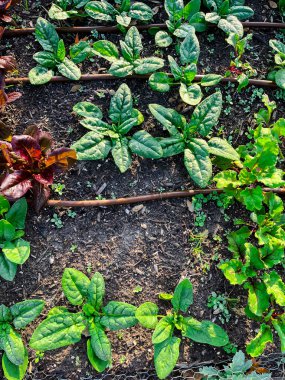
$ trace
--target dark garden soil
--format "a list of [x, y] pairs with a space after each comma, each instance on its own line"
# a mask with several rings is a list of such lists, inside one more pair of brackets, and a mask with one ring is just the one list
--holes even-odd
[[[46, 312], [53, 306], [67, 304], [61, 289], [61, 278], [64, 268], [73, 267], [91, 275], [94, 271], [100, 271], [106, 279], [107, 301], [113, 299], [132, 303], [138, 305], [146, 301], [157, 301], [159, 292], [172, 292], [179, 280], [187, 276], [194, 284], [194, 304], [189, 312], [195, 317], [220, 322], [207, 307], [207, 298], [212, 291], [229, 295], [241, 301], [232, 309], [232, 317], [225, 327], [233, 343], [244, 349], [245, 342], [256, 334], [256, 325], [245, 318], [243, 311], [246, 301], [246, 294], [229, 285], [216, 265], [220, 259], [229, 257], [226, 247], [226, 236], [233, 227], [233, 219], [241, 216], [240, 210], [232, 206], [227, 212], [226, 217], [214, 203], [207, 203], [202, 210], [208, 215], [203, 228], [194, 227], [195, 217], [190, 200], [184, 199], [107, 208], [85, 208], [73, 210], [77, 214], [72, 214], [66, 209], [44, 208], [39, 216], [30, 211], [27, 222], [27, 239], [31, 242], [32, 256], [21, 269], [12, 283], [0, 280], [1, 303], [8, 305], [27, 298], [39, 297], [46, 300]], [[150, 116], [147, 105], [151, 103], [157, 103], [175, 108], [189, 116], [193, 107], [182, 105], [176, 91], [163, 95], [152, 92], [144, 80], [113, 80], [103, 82], [52, 84], [36, 87], [26, 85], [17, 87], [23, 97], [7, 108], [1, 119], [20, 133], [29, 125], [36, 125], [52, 134], [58, 146], [68, 146], [86, 132], [71, 111], [78, 101], [89, 100], [107, 110], [111, 96], [122, 82], [128, 83], [135, 98], [136, 107], [145, 115], [145, 128], [157, 136], [162, 134], [161, 126]], [[165, 191], [195, 188], [189, 179], [181, 157], [156, 161], [135, 159], [130, 170], [121, 175], [110, 158], [106, 161], [80, 162], [66, 175], [57, 178], [55, 182], [66, 184], [62, 197], [54, 193], [51, 197], [73, 200], [119, 197]], [[230, 139], [235, 147], [246, 141], [248, 129], [253, 125], [253, 116], [262, 104], [261, 97], [265, 91], [252, 86], [239, 95], [233, 85], [221, 85], [224, 101], [224, 109], [215, 133]], [[113, 367], [108, 378], [113, 379], [116, 374], [125, 373], [137, 379], [148, 378], [135, 373], [149, 371], [153, 368], [153, 353], [151, 343], [151, 331], [136, 327], [121, 333], [110, 333], [113, 346]], [[36, 363], [32, 359], [27, 379], [59, 379], [101, 379], [88, 364], [84, 338], [81, 343], [69, 348], [46, 353], [43, 359]], [[230, 49], [224, 41], [224, 34], [214, 29], [199, 36], [201, 47], [200, 73], [212, 72], [224, 74], [230, 63]], [[268, 40], [276, 35], [274, 31], [254, 30], [250, 49], [245, 57], [257, 69], [259, 78], [264, 78], [273, 61], [273, 56], [268, 45]], [[0, 54], [14, 54], [19, 62], [19, 76], [25, 76], [34, 65], [32, 57], [39, 47], [32, 35], [15, 39], [5, 39], [1, 41]], [[219, 362], [229, 357], [223, 350], [185, 341], [179, 363]], [[17, 25], [34, 26], [38, 16], [46, 16], [50, 1], [29, 1], [29, 10], [17, 6]], [[246, 2], [256, 11], [254, 19], [260, 21], [280, 21], [277, 11], [270, 8], [268, 0], [250, 0]], [[285, 104], [279, 90], [267, 90], [267, 95], [278, 102], [278, 110], [274, 115], [275, 120], [285, 114]], [[82, 72], [104, 72], [102, 68], [109, 68], [105, 61], [95, 60], [84, 65]], [[154, 54], [153, 38], [144, 31], [145, 55]], [[56, 228], [51, 220], [56, 212], [63, 222], [63, 228]], [[155, 22], [161, 21], [161, 1], [149, 1], [158, 7]], [[265, 353], [280, 352], [280, 347], [271, 345]], [[40, 319], [27, 330], [27, 340]], [[69, 43], [73, 41], [74, 36], [69, 35], [64, 37]], [[171, 49], [162, 55], [174, 54]], [[117, 41], [119, 36], [111, 36], [112, 40]], [[190, 240], [193, 235], [203, 237]], [[159, 301], [160, 307], [165, 308], [165, 304]], [[35, 354], [31, 352], [31, 358], [35, 358]]]

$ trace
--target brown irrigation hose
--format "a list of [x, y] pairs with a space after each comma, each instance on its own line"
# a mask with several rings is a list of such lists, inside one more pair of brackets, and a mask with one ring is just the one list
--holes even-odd
[[[157, 193], [130, 197], [111, 199], [105, 200], [86, 200], [78, 201], [56, 200], [48, 200], [47, 205], [55, 207], [96, 207], [120, 205], [138, 203], [159, 200], [171, 199], [176, 198], [182, 198], [191, 197], [198, 194], [202, 194], [206, 195], [214, 192], [221, 193], [224, 191], [221, 189], [212, 188], [214, 189], [201, 189], [180, 191], [168, 192]], [[274, 189], [268, 188], [263, 188], [263, 192], [272, 192], [281, 195], [285, 194], [285, 188], [278, 188]]]
[[[101, 33], [116, 33], [120, 32], [117, 26], [79, 26], [75, 27], [56, 27], [57, 32], [62, 33], [89, 33], [95, 30]], [[285, 29], [285, 23], [258, 22], [242, 22], [243, 26], [247, 28], [254, 28], [277, 29]], [[35, 32], [35, 28], [24, 28], [20, 29], [5, 29], [4, 34], [5, 37], [12, 37], [31, 34]], [[157, 24], [135, 25], [140, 30], [147, 30], [151, 28], [168, 29], [165, 23], [161, 24]], [[216, 24], [209, 24], [209, 27], [216, 27]]]
[[[84, 81], [107, 80], [112, 80], [121, 79], [123, 78], [114, 76], [108, 74], [83, 74], [79, 81]], [[249, 85], [259, 86], [262, 87], [277, 88], [277, 85], [272, 81], [267, 80], [249, 79]], [[30, 83], [29, 77], [18, 77], [14, 78], [12, 77], [6, 79], [5, 82], [6, 85], [10, 85]], [[61, 76], [55, 76], [51, 78], [50, 82], [76, 82], [78, 81], [73, 81], [65, 77]], [[124, 78], [131, 79], [148, 79], [150, 75], [131, 75]], [[237, 83], [237, 79], [232, 77], [230, 77], [221, 79], [221, 83], [226, 83], [230, 82], [233, 83]], [[194, 79], [195, 82], [200, 82], [205, 75], [197, 75]], [[171, 76], [171, 74], [168, 75]]]

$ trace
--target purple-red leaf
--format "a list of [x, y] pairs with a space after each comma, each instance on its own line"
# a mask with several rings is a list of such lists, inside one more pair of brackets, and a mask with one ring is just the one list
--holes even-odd
[[7, 173], [1, 181], [0, 186], [0, 194], [3, 195], [9, 199], [9, 200], [13, 201], [19, 198], [20, 198], [26, 194], [28, 190], [32, 188], [32, 183], [31, 179], [29, 179], [27, 174], [25, 172], [21, 171], [15, 171], [12, 173]]

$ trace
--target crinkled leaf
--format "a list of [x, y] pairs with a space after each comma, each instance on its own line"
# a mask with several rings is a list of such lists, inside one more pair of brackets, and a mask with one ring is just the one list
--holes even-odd
[[100, 323], [107, 328], [113, 331], [121, 329], [125, 329], [133, 326], [137, 324], [137, 320], [135, 316], [136, 311], [136, 307], [132, 305], [123, 302], [111, 301], [102, 309], [105, 315], [101, 318]]
[[175, 366], [178, 360], [179, 356], [179, 350], [181, 339], [175, 337], [171, 337], [159, 344], [154, 344], [154, 361], [155, 365], [156, 373], [159, 379], [164, 379], [171, 373]]
[[146, 328], [153, 329], [156, 327], [158, 320], [157, 316], [159, 311], [158, 306], [155, 304], [151, 302], [145, 302], [138, 307], [136, 311], [135, 316], [141, 325]]
[[187, 312], [187, 311], [189, 307], [193, 302], [193, 286], [189, 280], [190, 279], [183, 279], [176, 287], [171, 302], [175, 310], [178, 311]]
[[34, 85], [39, 85], [44, 84], [49, 82], [53, 76], [53, 72], [52, 70], [42, 66], [37, 66], [30, 70], [30, 71], [28, 75], [29, 77], [30, 83]]
[[174, 329], [174, 319], [172, 315], [168, 315], [160, 319], [160, 320], [156, 326], [154, 331], [152, 335], [152, 343], [154, 344], [158, 344], [168, 339], [172, 336]]
[[120, 139], [116, 139], [111, 150], [114, 161], [116, 165], [119, 169], [121, 173], [122, 173], [126, 172], [131, 165], [132, 161], [132, 159], [129, 148], [129, 143], [127, 138], [122, 138]]
[[110, 362], [111, 360], [111, 345], [109, 340], [103, 329], [100, 325], [94, 324], [90, 330], [91, 338], [91, 345], [93, 350], [95, 354], [100, 360]]
[[13, 317], [13, 325], [14, 325], [16, 329], [21, 329], [25, 327], [37, 317], [39, 316], [43, 309], [45, 304], [45, 302], [41, 300], [33, 299], [31, 300], [27, 300], [17, 303], [10, 307], [10, 310]]
[[198, 39], [195, 32], [195, 28], [193, 26], [183, 41], [180, 46], [180, 60], [183, 65], [191, 63], [197, 63], [199, 58], [200, 51], [200, 47]]
[[7, 380], [23, 380], [25, 376], [28, 366], [28, 353], [26, 349], [25, 348], [24, 360], [22, 364], [18, 365], [16, 365], [9, 360], [5, 352], [3, 355], [2, 358], [2, 367], [4, 375]]
[[147, 132], [144, 130], [142, 130], [135, 133], [129, 143], [129, 146], [133, 153], [145, 158], [157, 159], [162, 157], [163, 153], [162, 149], [158, 141]]
[[105, 293], [105, 284], [103, 276], [98, 272], [96, 272], [93, 276], [88, 287], [88, 302], [97, 310], [99, 310], [102, 306]]
[[101, 41], [96, 41], [93, 45], [93, 50], [95, 54], [109, 61], [110, 62], [116, 62], [119, 58], [119, 52], [116, 46], [116, 45], [109, 41], [105, 40], [99, 40]]
[[98, 134], [94, 132], [89, 132], [76, 142], [71, 147], [76, 150], [78, 160], [94, 160], [105, 159], [108, 155], [111, 149], [111, 145], [110, 141], [103, 139], [103, 136]]
[[201, 100], [203, 95], [200, 86], [197, 84], [192, 84], [191, 86], [187, 87], [187, 85], [183, 83], [181, 83], [179, 91], [180, 96], [183, 101], [187, 104], [194, 106], [198, 104]]
[[92, 350], [91, 340], [89, 339], [88, 338], [87, 345], [87, 355], [90, 362], [93, 367], [96, 371], [100, 373], [104, 371], [110, 364], [110, 362], [99, 359], [94, 352], [93, 348]]
[[65, 295], [69, 302], [73, 305], [82, 305], [83, 301], [87, 296], [88, 287], [90, 283], [90, 281], [86, 275], [80, 271], [73, 268], [65, 268], [62, 278], [62, 288]]
[[21, 265], [25, 263], [25, 262], [28, 258], [30, 254], [30, 243], [20, 238], [14, 241], [6, 241], [3, 246], [2, 250], [7, 259], [11, 262]]

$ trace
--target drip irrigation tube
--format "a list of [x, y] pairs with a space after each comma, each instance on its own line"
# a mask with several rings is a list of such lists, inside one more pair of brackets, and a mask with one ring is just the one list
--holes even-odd
[[[121, 77], [117, 77], [109, 74], [83, 74], [79, 80], [80, 81], [84, 81], [107, 80], [111, 80], [122, 79]], [[259, 86], [261, 87], [278, 88], [274, 81], [254, 79], [249, 79], [249, 85]], [[10, 77], [5, 79], [5, 84], [8, 85], [23, 84], [30, 83], [29, 77], [14, 77], [16, 78]], [[62, 76], [55, 76], [51, 78], [50, 82], [71, 82], [75, 83], [79, 81], [74, 81]], [[131, 75], [124, 78], [131, 79], [148, 79], [151, 75]], [[229, 82], [234, 83], [238, 83], [236, 78], [228, 77], [221, 80], [222, 83], [227, 83]], [[197, 75], [194, 79], [195, 83], [201, 81], [204, 76], [205, 75]], [[171, 73], [167, 75], [172, 76]]]
[[[101, 33], [121, 33], [117, 26], [78, 26], [74, 27], [56, 27], [57, 32], [62, 33], [89, 33], [95, 30]], [[285, 29], [285, 23], [258, 22], [242, 22], [243, 26], [246, 28], [253, 28], [276, 29]], [[31, 34], [35, 32], [35, 28], [24, 28], [20, 29], [5, 29], [3, 36], [8, 37], [13, 37]], [[151, 28], [168, 29], [165, 23], [160, 24], [156, 24], [136, 25], [139, 30], [147, 30]], [[209, 28], [217, 26], [214, 24], [209, 24]]]
[[[82, 200], [78, 201], [58, 200], [48, 200], [47, 205], [54, 207], [98, 207], [107, 206], [122, 205], [138, 203], [152, 201], [169, 199], [180, 198], [185, 198], [200, 194], [207, 195], [214, 192], [221, 193], [223, 192], [223, 189], [218, 189], [214, 188], [212, 189], [202, 189], [179, 191], [158, 193], [142, 195], [130, 197], [112, 199], [104, 200]], [[283, 195], [285, 194], [285, 188], [263, 188], [263, 192], [272, 192], [276, 194]]]

